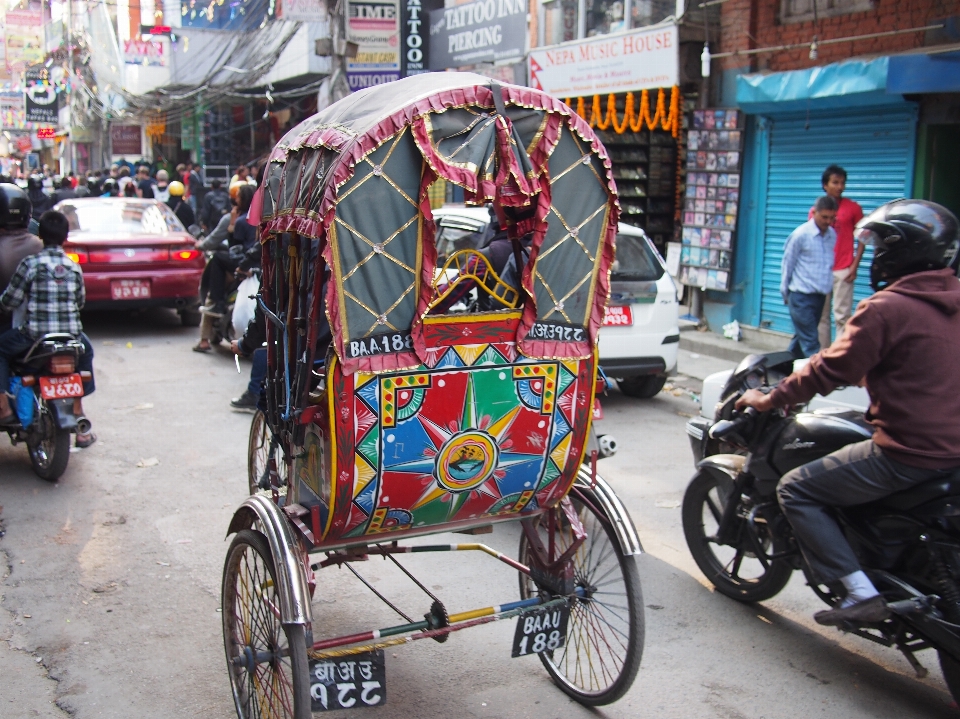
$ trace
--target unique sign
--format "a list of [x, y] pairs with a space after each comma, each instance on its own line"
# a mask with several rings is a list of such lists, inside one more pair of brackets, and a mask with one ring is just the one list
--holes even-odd
[[429, 72], [429, 18], [430, 12], [443, 7], [443, 0], [401, 0], [402, 15], [401, 20], [401, 76], [404, 77]]
[[532, 87], [560, 97], [577, 97], [676, 86], [679, 80], [678, 29], [674, 23], [665, 23], [655, 27], [531, 50], [529, 57], [530, 83]]
[[28, 69], [25, 73], [25, 121], [50, 125], [57, 125], [59, 116], [59, 97], [56, 91], [56, 87], [50, 82], [48, 71], [44, 66]]
[[138, 156], [142, 154], [141, 129], [140, 125], [111, 125], [110, 131], [112, 148], [112, 154], [117, 155], [125, 155]]
[[347, 61], [347, 80], [352, 91], [396, 80], [400, 78], [399, 0], [348, 0], [348, 38], [359, 45], [357, 56]]
[[327, 9], [325, 0], [280, 0], [278, 7], [277, 18], [287, 21], [320, 22], [325, 21], [327, 14]]
[[522, 59], [526, 49], [528, 33], [526, 18], [528, 11], [527, 0], [477, 0], [469, 3], [452, 6], [430, 12], [430, 52], [429, 69], [436, 70], [460, 67], [477, 64]]
[[531, 654], [539, 654], [545, 652], [551, 652], [560, 648], [564, 645], [566, 637], [570, 610], [568, 605], [562, 605], [556, 607], [544, 608], [521, 616], [518, 621], [514, 637], [511, 656], [515, 658]]
[[311, 661], [309, 671], [312, 712], [380, 706], [386, 703], [386, 680], [384, 651], [378, 650], [373, 652], [359, 653], [333, 659]]

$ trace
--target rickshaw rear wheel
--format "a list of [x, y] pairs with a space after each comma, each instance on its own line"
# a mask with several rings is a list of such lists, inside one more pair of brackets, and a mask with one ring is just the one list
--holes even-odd
[[[584, 591], [584, 597], [572, 601], [566, 644], [560, 649], [539, 654], [541, 661], [559, 688], [582, 705], [595, 706], [609, 704], [621, 698], [633, 684], [641, 662], [645, 630], [642, 591], [635, 556], [625, 556], [607, 520], [589, 503], [571, 493], [570, 498], [587, 533], [587, 538], [573, 557], [575, 586]], [[555, 538], [558, 556], [574, 541], [570, 524], [557, 507], [557, 533]], [[536, 597], [553, 598], [549, 591], [537, 585], [529, 575], [519, 573], [521, 599]], [[529, 566], [535, 563], [526, 535], [522, 533], [519, 548], [520, 561]], [[548, 541], [546, 516], [533, 520], [546, 546]]]
[[274, 564], [266, 538], [255, 530], [241, 530], [234, 538], [228, 551], [224, 569], [221, 601], [226, 658], [238, 719], [284, 718], [295, 719], [311, 719], [310, 688], [305, 629], [302, 625], [285, 625], [281, 622], [279, 592]]
[[267, 422], [265, 413], [257, 409], [253, 416], [248, 442], [248, 488], [251, 495], [261, 491], [259, 484], [268, 466], [271, 450], [276, 463], [277, 473], [281, 494], [283, 493], [287, 478], [287, 469], [282, 450], [278, 445], [271, 448], [273, 435]]

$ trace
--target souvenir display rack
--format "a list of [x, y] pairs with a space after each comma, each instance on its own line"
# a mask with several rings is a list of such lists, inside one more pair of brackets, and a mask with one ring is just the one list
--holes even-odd
[[695, 110], [687, 136], [686, 187], [683, 198], [680, 270], [680, 283], [707, 289], [728, 290], [731, 282], [732, 259], [737, 226], [743, 146], [742, 115], [738, 110], [720, 109]]

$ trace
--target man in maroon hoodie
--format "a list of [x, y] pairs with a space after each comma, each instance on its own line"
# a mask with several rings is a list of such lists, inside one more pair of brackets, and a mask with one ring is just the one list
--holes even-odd
[[848, 446], [787, 473], [778, 484], [778, 499], [809, 565], [824, 584], [840, 580], [848, 592], [839, 607], [814, 615], [820, 624], [836, 625], [846, 621], [880, 621], [890, 614], [885, 602], [859, 565], [856, 556], [830, 512], [828, 507], [864, 504], [960, 469], [960, 375], [956, 368], [960, 350], [960, 286], [953, 263], [960, 241], [957, 218], [944, 207], [922, 200], [899, 200], [880, 207], [859, 224], [860, 240], [873, 243], [877, 251], [871, 266], [871, 284], [877, 293], [861, 302], [840, 338], [767, 394], [750, 389], [737, 402], [738, 410], [750, 405], [761, 412], [809, 401], [816, 394], [827, 395], [839, 386], [865, 383], [871, 402], [866, 418], [876, 427], [873, 439]]

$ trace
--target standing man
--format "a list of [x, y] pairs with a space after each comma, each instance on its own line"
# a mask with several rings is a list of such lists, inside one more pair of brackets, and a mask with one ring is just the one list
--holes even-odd
[[[847, 174], [843, 168], [837, 165], [829, 165], [822, 174], [822, 186], [825, 193], [835, 199], [838, 204], [837, 215], [833, 226], [836, 233], [836, 241], [834, 251], [833, 280], [832, 293], [828, 294], [818, 328], [820, 347], [825, 348], [831, 345], [831, 297], [836, 330], [836, 338], [840, 336], [852, 314], [854, 282], [856, 278], [858, 267], [865, 249], [863, 243], [854, 243], [854, 228], [864, 215], [859, 203], [841, 196], [845, 190]], [[812, 219], [815, 210], [811, 209], [808, 219]]]
[[782, 275], [780, 289], [784, 302], [788, 306], [795, 329], [795, 333], [788, 348], [797, 358], [809, 357], [819, 352], [818, 326], [826, 299], [833, 286], [834, 247], [836, 239], [836, 233], [832, 226], [837, 214], [837, 202], [832, 196], [824, 195], [815, 202], [813, 217], [794, 231], [787, 240], [781, 265]]
[[202, 166], [198, 163], [194, 163], [188, 175], [188, 186], [187, 198], [191, 208], [196, 215], [199, 211], [204, 193], [204, 186], [201, 177]]

